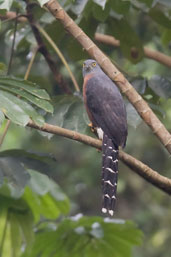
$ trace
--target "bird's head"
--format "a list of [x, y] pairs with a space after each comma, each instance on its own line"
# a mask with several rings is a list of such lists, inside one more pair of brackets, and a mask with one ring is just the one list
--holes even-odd
[[84, 61], [83, 66], [83, 77], [84, 77], [88, 74], [93, 73], [97, 71], [101, 70], [100, 67], [96, 61], [92, 59], [87, 59], [89, 60]]

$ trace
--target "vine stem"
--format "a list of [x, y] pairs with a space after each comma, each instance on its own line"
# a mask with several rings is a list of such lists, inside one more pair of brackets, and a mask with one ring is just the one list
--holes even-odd
[[37, 24], [36, 25], [37, 28], [46, 39], [53, 48], [57, 54], [58, 55], [65, 66], [69, 74], [74, 85], [76, 91], [79, 92], [80, 92], [80, 90], [77, 82], [67, 62], [65, 58], [60, 50], [54, 42], [49, 36], [43, 28], [39, 26], [41, 25]]

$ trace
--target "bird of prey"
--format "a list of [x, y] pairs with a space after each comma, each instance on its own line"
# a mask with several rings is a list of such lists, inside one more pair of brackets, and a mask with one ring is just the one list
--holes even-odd
[[124, 102], [119, 90], [115, 84], [102, 70], [96, 61], [91, 59], [87, 59], [83, 64], [83, 76], [84, 80], [83, 89], [83, 96], [85, 105], [88, 115], [93, 127], [97, 128], [97, 132], [101, 140], [102, 138], [102, 190], [103, 194], [102, 207], [102, 213], [108, 213], [112, 216], [114, 213], [116, 201], [116, 195], [118, 175], [118, 154], [119, 146], [125, 147], [127, 136], [127, 126], [126, 111]]

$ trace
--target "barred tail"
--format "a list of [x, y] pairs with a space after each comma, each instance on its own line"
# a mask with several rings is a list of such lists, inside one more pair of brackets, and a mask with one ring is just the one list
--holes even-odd
[[118, 146], [116, 146], [108, 136], [104, 134], [103, 138], [102, 153], [103, 154], [102, 161], [102, 185], [103, 197], [102, 210], [103, 214], [108, 212], [111, 216], [113, 216], [116, 202], [117, 179], [118, 179]]

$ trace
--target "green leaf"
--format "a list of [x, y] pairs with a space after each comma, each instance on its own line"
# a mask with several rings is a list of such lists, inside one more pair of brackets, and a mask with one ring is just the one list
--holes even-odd
[[[0, 75], [2, 75], [6, 74], [7, 70], [7, 68], [5, 64], [1, 62], [0, 63]], [[1, 26], [1, 21], [0, 24]]]
[[162, 34], [162, 42], [164, 46], [168, 46], [168, 45], [171, 41], [171, 29], [165, 29]]
[[112, 8], [116, 13], [121, 14], [122, 14], [126, 15], [129, 11], [130, 6], [130, 2], [128, 1], [114, 0], [116, 1], [110, 1], [110, 4]]
[[[9, 190], [10, 194], [7, 193], [7, 196], [12, 195], [10, 196], [16, 197], [20, 197], [26, 184], [27, 184], [30, 178], [30, 176], [26, 170], [23, 166], [22, 163], [17, 162], [14, 158], [10, 157], [0, 157], [0, 173], [4, 175], [3, 176], [9, 183]], [[4, 189], [2, 188], [1, 187], [0, 192], [3, 193]]]
[[6, 92], [1, 91], [0, 94], [0, 110], [13, 122], [17, 124], [22, 126], [26, 126], [29, 121], [30, 118], [29, 115], [20, 107], [24, 105], [23, 104], [22, 100], [18, 99], [14, 96]]
[[152, 17], [153, 20], [162, 26], [166, 28], [171, 29], [171, 20], [164, 14], [162, 10], [157, 7], [153, 7], [155, 8], [151, 8], [149, 12], [149, 16]]
[[77, 131], [81, 133], [85, 133], [87, 129], [87, 125], [89, 121], [83, 102], [78, 96], [58, 96], [53, 99], [54, 105], [54, 112], [53, 117], [48, 115], [47, 118], [47, 122], [51, 124], [58, 125], [58, 126], [66, 128]]
[[12, 256], [16, 257], [20, 256], [22, 240], [20, 232], [20, 228], [18, 220], [15, 214], [13, 213], [11, 213], [9, 217], [11, 237], [12, 254]]
[[94, 2], [100, 6], [104, 9], [106, 4], [107, 0], [93, 0], [93, 2]]
[[9, 93], [4, 91], [0, 91], [0, 108], [3, 113], [13, 122], [17, 124], [22, 126], [26, 126], [30, 119], [31, 118], [37, 125], [41, 126], [44, 124], [44, 120], [42, 116], [41, 116], [35, 111], [33, 107], [26, 102], [13, 95]]
[[13, 1], [14, 0], [3, 0], [2, 3], [0, 1], [0, 9], [5, 9], [9, 11], [12, 5]]
[[[34, 216], [35, 222], [38, 222], [40, 218], [42, 215], [47, 218], [50, 219], [54, 219], [58, 218], [61, 214], [67, 214], [69, 211], [69, 202], [66, 196], [60, 191], [58, 186], [53, 181], [49, 181], [48, 177], [46, 176], [45, 176], [44, 181], [44, 185], [48, 186], [47, 185], [48, 182], [51, 186], [51, 188], [48, 188], [48, 194], [46, 189], [42, 190], [42, 188], [39, 182], [40, 181], [33, 182], [33, 176], [30, 182], [30, 187], [26, 187], [23, 197], [30, 207]], [[45, 175], [40, 174], [39, 173], [39, 177], [43, 176]], [[41, 177], [41, 181], [43, 180]], [[32, 187], [33, 191], [31, 189]]]
[[113, 35], [118, 39], [120, 40], [120, 45], [122, 52], [124, 55], [126, 57], [132, 62], [135, 64], [142, 60], [142, 59], [144, 55], [143, 46], [141, 41], [137, 35], [126, 20], [122, 18], [123, 19], [118, 20], [114, 18], [112, 18], [109, 22], [110, 25], [108, 29], [110, 30], [108, 32]]
[[53, 113], [53, 108], [52, 106], [47, 100], [41, 99], [21, 89], [8, 87], [6, 86], [1, 86], [0, 84], [0, 88], [4, 90], [6, 90], [10, 92], [11, 92], [17, 96], [20, 96], [26, 99], [35, 105], [39, 107], [47, 112]]
[[158, 75], [153, 75], [149, 81], [148, 82], [149, 87], [159, 96], [167, 99], [171, 97], [171, 81], [169, 79], [162, 77]]
[[94, 18], [98, 20], [99, 21], [104, 22], [107, 18], [109, 14], [110, 8], [109, 2], [107, 2], [107, 5], [106, 3], [105, 8], [102, 8], [101, 6], [94, 4], [93, 7], [93, 14]]
[[13, 150], [8, 150], [0, 152], [0, 161], [2, 157], [3, 158], [6, 158], [8, 164], [8, 158], [10, 158], [9, 160], [9, 164], [12, 157], [13, 161], [19, 164], [23, 167], [23, 170], [20, 172], [24, 173], [25, 171], [25, 169], [31, 169], [36, 170], [41, 173], [43, 173], [51, 177], [54, 174], [58, 171], [58, 167], [57, 162], [50, 154], [44, 154], [29, 152], [22, 149], [11, 149]]
[[[32, 227], [33, 227], [33, 217], [30, 211], [26, 202], [20, 199], [21, 200], [15, 200], [11, 198], [0, 195], [1, 208], [0, 217], [0, 239], [2, 239], [2, 237], [5, 226], [6, 219], [8, 220], [4, 243], [3, 248], [3, 256], [10, 256], [18, 257], [21, 250], [21, 248], [23, 244], [28, 245], [32, 243], [34, 235]], [[10, 244], [10, 246], [11, 254], [9, 255], [9, 249], [8, 248]]]
[[5, 117], [2, 111], [0, 109], [0, 126], [1, 126], [5, 119]]
[[134, 245], [140, 245], [142, 241], [142, 232], [136, 228], [135, 224], [131, 222], [127, 221], [117, 220], [103, 219], [99, 217], [83, 217], [77, 216], [70, 219], [66, 219], [60, 223], [56, 231], [52, 231], [40, 233], [37, 234], [35, 242], [29, 255], [26, 254], [25, 257], [30, 256], [34, 257], [38, 256], [42, 257], [49, 256], [53, 257], [58, 256], [62, 257], [67, 256], [68, 252], [70, 253], [70, 256], [78, 257], [82, 256], [89, 257], [89, 256], [94, 257], [98, 256], [101, 257], [106, 256], [111, 257], [115, 256], [124, 257], [131, 257], [131, 251]]
[[21, 88], [30, 93], [42, 99], [49, 100], [50, 100], [50, 98], [46, 91], [43, 89], [39, 89], [37, 85], [36, 84], [29, 81], [13, 77], [2, 77], [1, 75], [0, 80], [0, 84], [9, 86], [16, 87], [21, 89]]

